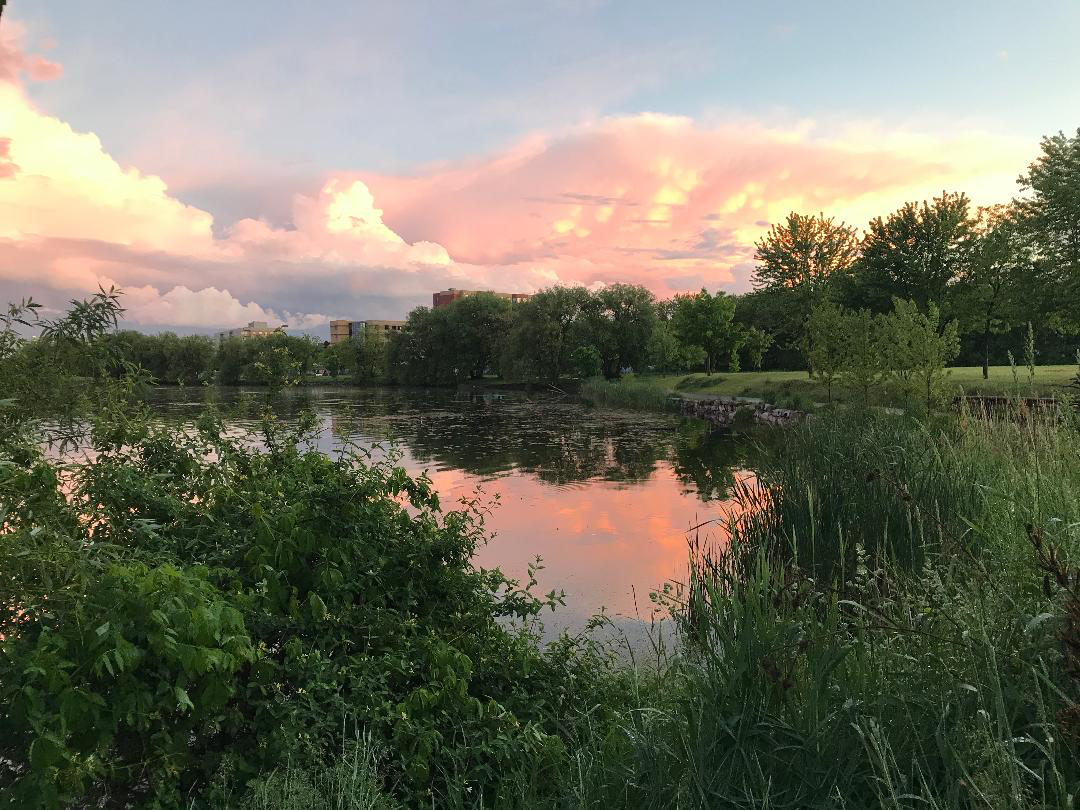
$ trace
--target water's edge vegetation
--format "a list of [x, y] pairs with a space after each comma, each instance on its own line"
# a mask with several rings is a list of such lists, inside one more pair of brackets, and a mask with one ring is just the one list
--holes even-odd
[[[484, 516], [475, 504], [441, 505], [429, 482], [347, 450], [331, 458], [307, 444], [308, 423], [286, 428], [267, 407], [257, 444], [227, 430], [211, 408], [185, 429], [157, 423], [138, 401], [139, 370], [118, 372], [98, 337], [116, 324], [116, 301], [103, 294], [46, 327], [37, 355], [50, 361], [29, 375], [17, 350], [1, 353], [0, 520], [0, 800], [10, 807], [545, 807], [556, 808], [1071, 807], [1080, 781], [1080, 427], [1069, 412], [933, 415], [923, 419], [846, 406], [823, 410], [763, 450], [757, 484], [738, 484], [729, 544], [694, 543], [690, 581], [655, 594], [680, 627], [677, 643], [628, 660], [584, 635], [542, 645], [536, 623], [559, 597], [472, 566], [472, 550], [485, 539]], [[48, 440], [81, 442], [83, 459], [60, 463]], [[18, 344], [8, 330], [0, 347]]]

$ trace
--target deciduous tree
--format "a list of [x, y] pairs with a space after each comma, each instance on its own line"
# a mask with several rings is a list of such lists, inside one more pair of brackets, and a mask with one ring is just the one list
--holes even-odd
[[845, 322], [843, 314], [839, 307], [831, 302], [826, 301], [817, 305], [811, 310], [808, 320], [808, 358], [816, 376], [826, 386], [828, 399], [831, 403], [834, 384], [844, 370], [846, 358]]
[[1031, 235], [1040, 257], [1049, 263], [1054, 272], [1058, 295], [1055, 314], [1068, 320], [1076, 327], [1080, 321], [1080, 205], [1080, 128], [1073, 137], [1066, 136], [1062, 131], [1041, 141], [1042, 154], [1029, 166], [1027, 171], [1017, 182], [1027, 194], [1016, 201], [1020, 218]]
[[586, 339], [584, 317], [590, 298], [589, 292], [583, 287], [554, 287], [541, 291], [513, 308], [513, 322], [503, 356], [503, 366], [509, 373], [521, 378], [545, 380], [552, 383], [574, 371], [571, 355]]
[[982, 339], [982, 371], [984, 380], [988, 378], [991, 334], [1007, 331], [1019, 323], [1027, 306], [1033, 303], [1038, 273], [1028, 232], [1021, 225], [1015, 209], [1002, 205], [980, 209], [974, 228], [970, 255], [960, 272], [954, 306], [965, 327], [964, 331], [981, 333]]
[[646, 288], [636, 285], [614, 284], [603, 288], [591, 296], [585, 311], [585, 319], [589, 338], [588, 342], [596, 348], [601, 356], [604, 376], [610, 379], [618, 377], [624, 368], [642, 368], [647, 355], [648, 345], [657, 320], [655, 297]]
[[878, 217], [871, 222], [861, 245], [861, 255], [855, 269], [854, 288], [859, 304], [881, 312], [888, 311], [894, 298], [914, 301], [925, 312], [931, 302], [952, 312], [953, 285], [964, 272], [971, 253], [974, 231], [969, 201], [965, 193], [943, 193], [929, 202], [908, 203], [886, 218]]
[[735, 299], [720, 290], [714, 295], [703, 289], [694, 295], [679, 295], [675, 297], [672, 319], [673, 332], [684, 345], [697, 347], [704, 353], [706, 374], [711, 373], [719, 358], [731, 356], [733, 351], [737, 351], [743, 334], [733, 322], [736, 304]]
[[924, 399], [927, 412], [931, 411], [940, 395], [946, 373], [944, 368], [959, 352], [958, 330], [956, 320], [942, 324], [940, 310], [931, 302], [925, 312], [912, 300], [895, 299], [893, 312], [884, 319], [883, 345], [889, 350], [886, 356], [891, 374], [911, 392]]
[[822, 214], [815, 216], [791, 212], [783, 223], [773, 225], [768, 234], [757, 242], [755, 257], [758, 263], [752, 278], [756, 287], [774, 293], [782, 305], [773, 310], [780, 316], [769, 331], [775, 333], [782, 332], [792, 336], [788, 342], [807, 355], [807, 320], [812, 309], [833, 295], [838, 278], [849, 272], [858, 255], [858, 241], [855, 229]]

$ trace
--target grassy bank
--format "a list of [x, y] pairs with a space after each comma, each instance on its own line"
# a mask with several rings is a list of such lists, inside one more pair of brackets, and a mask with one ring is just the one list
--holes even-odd
[[1080, 472], [1074, 463], [1080, 443], [1075, 429], [1023, 419], [992, 424], [968, 418], [927, 426], [904, 418], [838, 412], [794, 430], [761, 470], [762, 490], [743, 493], [753, 507], [735, 528], [737, 554], [720, 564], [707, 559], [688, 603], [689, 630], [705, 649], [689, 666], [685, 723], [696, 732], [693, 748], [707, 753], [691, 773], [735, 806], [962, 807], [1072, 807], [1080, 774], [1077, 768], [1080, 579], [1072, 579], [1079, 550]]
[[[597, 404], [646, 410], [661, 410], [667, 408], [667, 397], [672, 394], [688, 396], [736, 396], [761, 399], [776, 404], [801, 410], [828, 401], [828, 388], [818, 380], [809, 378], [804, 371], [761, 371], [712, 374], [632, 375], [615, 382], [587, 381], [581, 392]], [[1070, 387], [1077, 375], [1076, 365], [1037, 366], [1033, 385], [1028, 382], [1026, 367], [1017, 369], [1018, 380], [1013, 378], [1013, 368], [1006, 366], [990, 367], [988, 380], [983, 380], [981, 367], [957, 367], [948, 369], [942, 393], [949, 397], [964, 394], [1053, 396], [1076, 390]], [[904, 405], [902, 397], [885, 385], [880, 385], [874, 400], [881, 405]], [[833, 386], [833, 401], [841, 403], [857, 400], [858, 394], [840, 382]]]

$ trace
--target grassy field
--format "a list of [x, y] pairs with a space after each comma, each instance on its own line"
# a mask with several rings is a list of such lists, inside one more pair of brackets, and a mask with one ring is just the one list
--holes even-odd
[[[672, 393], [754, 397], [796, 406], [800, 400], [811, 402], [823, 402], [827, 400], [826, 387], [802, 371], [753, 371], [733, 373], [718, 373], [708, 377], [702, 373], [646, 376], [637, 378]], [[1017, 369], [1019, 385], [1014, 381], [1012, 368], [1008, 366], [992, 366], [989, 370], [989, 380], [983, 380], [981, 367], [957, 367], [948, 369], [947, 386], [954, 392], [1005, 394], [1017, 391], [1027, 394], [1033, 390], [1027, 381], [1027, 370], [1024, 366]], [[1034, 382], [1034, 391], [1040, 395], [1062, 393], [1076, 377], [1077, 369], [1076, 365], [1049, 365], [1037, 367]], [[833, 398], [843, 402], [850, 394], [842, 382], [834, 385]]]

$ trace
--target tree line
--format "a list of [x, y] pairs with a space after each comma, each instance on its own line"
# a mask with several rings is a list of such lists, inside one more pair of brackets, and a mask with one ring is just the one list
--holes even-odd
[[742, 327], [734, 321], [736, 297], [720, 292], [701, 291], [659, 302], [648, 289], [637, 285], [613, 284], [594, 291], [579, 287], [552, 287], [516, 305], [487, 293], [462, 298], [441, 309], [417, 308], [409, 314], [406, 328], [389, 339], [386, 374], [393, 381], [409, 384], [447, 384], [494, 373], [510, 379], [555, 382], [564, 377], [618, 376], [625, 370], [681, 371], [701, 366], [708, 372], [722, 364], [736, 370], [742, 363], [758, 366], [769, 339], [759, 329]]
[[956, 337], [955, 358], [959, 364], [982, 365], [1001, 364], [1025, 342], [1030, 324], [1036, 349], [1043, 362], [1071, 362], [1080, 343], [1080, 130], [1071, 138], [1062, 133], [1042, 139], [1040, 154], [1017, 180], [1022, 194], [1008, 203], [975, 208], [963, 192], [945, 192], [929, 201], [909, 202], [887, 216], [874, 218], [861, 235], [852, 227], [827, 216], [792, 213], [757, 243], [754, 291], [740, 298], [739, 307], [743, 322], [764, 327], [774, 336], [777, 353], [766, 361], [782, 366], [802, 362], [812, 368], [811, 313], [816, 307], [831, 306], [874, 314], [891, 313], [897, 300], [912, 302], [922, 314], [937, 309], [940, 329], [955, 323]]
[[[178, 336], [170, 331], [151, 336], [133, 330], [121, 330], [102, 336], [102, 350], [118, 361], [123, 361], [143, 370], [157, 383], [184, 385], [220, 384], [229, 385], [245, 384], [279, 386], [293, 385], [318, 372], [335, 377], [348, 373], [355, 381], [373, 381], [383, 379], [385, 348], [381, 339], [373, 337], [330, 345], [308, 336], [296, 336], [280, 333], [254, 338], [229, 338], [221, 341], [202, 335]], [[27, 354], [45, 350], [44, 345], [32, 340], [21, 348]], [[123, 371], [123, 363], [117, 362], [112, 367], [118, 375]]]

